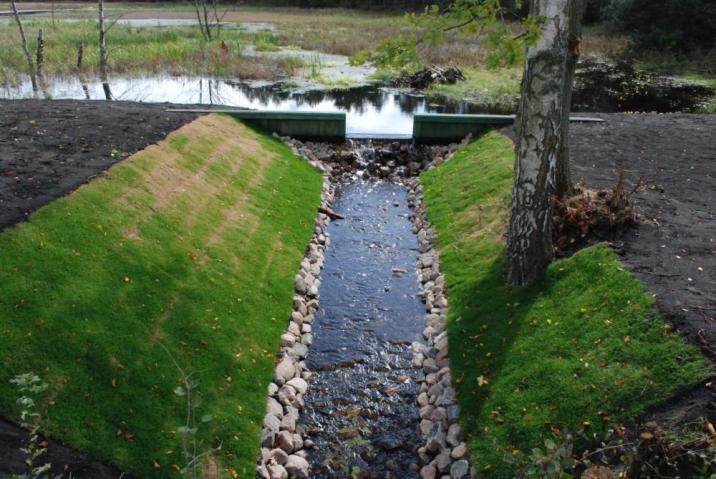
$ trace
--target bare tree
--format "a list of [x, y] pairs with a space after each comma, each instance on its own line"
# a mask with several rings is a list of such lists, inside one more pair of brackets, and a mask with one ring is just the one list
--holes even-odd
[[39, 29], [38, 34], [37, 44], [36, 51], [36, 69], [37, 77], [40, 83], [44, 84], [43, 68], [44, 62], [44, 48], [45, 46], [43, 29]]
[[[228, 11], [228, 6], [221, 16], [218, 12], [218, 0], [194, 0], [193, 4], [194, 6], [199, 28], [205, 40], [210, 41], [214, 38], [220, 38], [221, 24]], [[215, 33], [212, 33], [212, 28], [215, 28]], [[212, 14], [214, 18], [210, 18]]]
[[[563, 150], [563, 144], [568, 140], [569, 103], [572, 86], [570, 68], [571, 26], [578, 22], [578, 11], [581, 0], [534, 0], [531, 4], [531, 15], [544, 19], [541, 35], [536, 44], [528, 49], [523, 76], [519, 109], [516, 125], [517, 134], [515, 172], [508, 236], [507, 280], [510, 285], [519, 286], [532, 281], [543, 273], [553, 258], [552, 231], [551, 222], [552, 198], [556, 191], [558, 157], [562, 154], [561, 162], [568, 164], [568, 150]], [[560, 171], [564, 174], [569, 174], [568, 166]]]
[[112, 100], [112, 96], [108, 78], [107, 48], [106, 43], [106, 36], [109, 29], [105, 27], [104, 6], [104, 0], [98, 0], [99, 33], [99, 49], [100, 71], [100, 76], [106, 100]]
[[15, 0], [11, 0], [11, 4], [15, 20], [18, 26], [21, 38], [22, 47], [28, 63], [28, 69], [32, 84], [33, 92], [38, 92], [38, 87], [37, 80], [35, 72], [35, 68], [32, 57], [29, 50], [23, 24], [19, 14]]

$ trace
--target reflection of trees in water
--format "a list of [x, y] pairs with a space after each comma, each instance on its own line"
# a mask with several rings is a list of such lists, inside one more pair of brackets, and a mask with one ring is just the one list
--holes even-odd
[[412, 113], [420, 108], [426, 103], [422, 97], [405, 93], [389, 92], [373, 86], [364, 86], [347, 89], [325, 90], [311, 90], [303, 92], [292, 92], [287, 90], [279, 84], [260, 86], [254, 86], [243, 83], [233, 82], [226, 83], [242, 92], [251, 102], [266, 106], [272, 103], [283, 103], [291, 100], [299, 107], [304, 106], [315, 107], [325, 102], [330, 102], [338, 109], [344, 111], [354, 111], [359, 114], [363, 114], [371, 108], [379, 112], [387, 103], [392, 102], [398, 106], [403, 113]]

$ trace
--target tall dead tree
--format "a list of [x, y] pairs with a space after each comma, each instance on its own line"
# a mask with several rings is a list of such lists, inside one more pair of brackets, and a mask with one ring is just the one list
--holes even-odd
[[44, 35], [43, 29], [39, 29], [38, 34], [36, 53], [36, 71], [38, 79], [40, 83], [44, 84], [43, 70], [44, 60], [44, 50], [45, 46]]
[[[567, 139], [567, 134], [572, 83], [570, 76], [570, 28], [578, 14], [579, 0], [532, 0], [531, 5], [531, 15], [544, 19], [540, 39], [527, 52], [521, 89], [521, 95], [516, 127], [517, 134], [515, 172], [508, 236], [507, 279], [510, 285], [519, 286], [535, 280], [543, 273], [553, 258], [551, 218], [552, 198], [556, 191], [556, 179], [558, 158]], [[561, 160], [568, 163], [568, 155]]]
[[112, 100], [112, 96], [108, 78], [107, 48], [106, 45], [106, 35], [108, 30], [105, 26], [104, 7], [104, 0], [98, 0], [99, 33], [99, 50], [100, 72], [100, 77], [105, 95], [106, 100]]
[[14, 16], [20, 32], [22, 46], [28, 65], [28, 71], [30, 76], [33, 92], [38, 92], [38, 87], [37, 80], [35, 72], [35, 68], [31, 54], [28, 46], [24, 28], [15, 0], [11, 0], [11, 5]]

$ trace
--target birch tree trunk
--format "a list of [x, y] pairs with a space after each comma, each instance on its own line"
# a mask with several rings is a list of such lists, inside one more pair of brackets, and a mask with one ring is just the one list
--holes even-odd
[[572, 92], [576, 67], [581, 51], [582, 20], [586, 11], [587, 0], [574, 0], [574, 14], [570, 15], [568, 31], [568, 47], [567, 62], [563, 92], [564, 97], [562, 131], [561, 136], [563, 140], [558, 154], [555, 191], [555, 195], [560, 199], [570, 194], [573, 188], [573, 182], [571, 176], [569, 141], [569, 116], [571, 112]]
[[29, 50], [23, 24], [18, 11], [15, 0], [11, 0], [11, 5], [14, 16], [20, 32], [22, 46], [28, 65], [28, 69], [31, 81], [33, 92], [37, 93], [38, 87], [34, 65], [31, 54]]
[[567, 85], [570, 21], [575, 14], [575, 6], [578, 0], [532, 0], [531, 5], [531, 14], [544, 19], [541, 36], [537, 43], [528, 49], [521, 89], [521, 96], [516, 126], [517, 134], [515, 172], [507, 246], [507, 280], [510, 285], [519, 286], [533, 281], [542, 274], [553, 258], [551, 222], [552, 197], [555, 192], [557, 161], [563, 142], [564, 122], [570, 121], [563, 113], [569, 111], [569, 106], [565, 104], [567, 90], [571, 90], [571, 84]]

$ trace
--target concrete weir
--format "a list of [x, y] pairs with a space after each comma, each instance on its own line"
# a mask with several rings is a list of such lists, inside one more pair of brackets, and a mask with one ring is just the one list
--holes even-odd
[[[308, 140], [330, 142], [341, 142], [348, 137], [346, 129], [346, 112], [262, 111], [226, 109], [169, 109], [170, 112], [215, 113], [228, 114], [240, 119], [250, 125], [281, 136], [287, 136], [301, 140]], [[479, 136], [490, 130], [512, 124], [516, 120], [514, 115], [464, 114], [416, 114], [413, 119], [413, 134], [411, 139], [417, 143], [428, 144], [444, 144], [460, 141], [468, 135]], [[604, 122], [601, 118], [583, 117], [570, 117], [571, 122]], [[385, 137], [380, 134], [370, 135], [361, 134], [360, 139], [397, 139], [393, 137]]]

